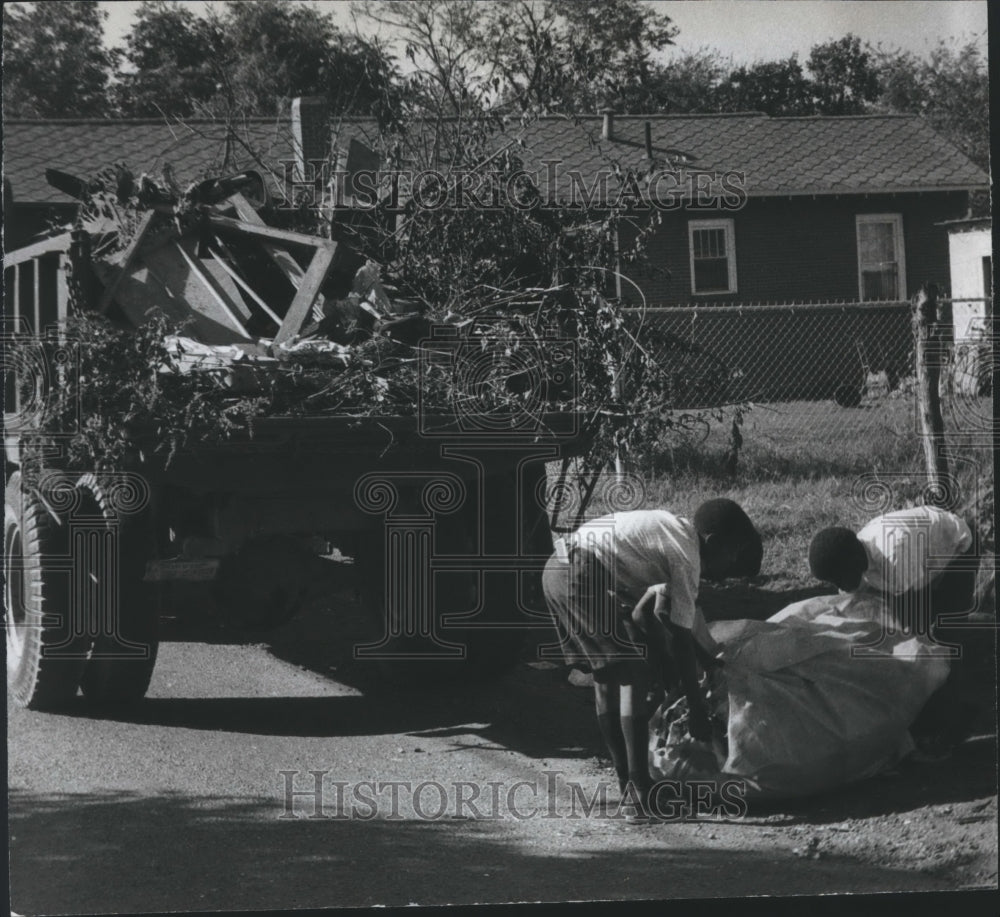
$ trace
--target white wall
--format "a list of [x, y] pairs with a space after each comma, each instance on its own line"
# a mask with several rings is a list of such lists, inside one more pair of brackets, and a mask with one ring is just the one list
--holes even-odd
[[962, 297], [979, 298], [984, 297], [982, 259], [992, 254], [991, 231], [988, 226], [964, 231], [952, 231], [949, 235], [951, 294], [953, 301], [953, 315], [956, 340], [964, 340], [982, 333], [984, 329], [985, 307], [983, 302], [961, 302]]
[[953, 384], [958, 391], [977, 396], [982, 391], [984, 374], [989, 372], [989, 359], [983, 350], [983, 344], [974, 343], [983, 340], [987, 332], [985, 303], [981, 301], [963, 302], [962, 297], [981, 298], [985, 296], [982, 259], [992, 255], [991, 232], [989, 225], [961, 231], [950, 231], [949, 238], [951, 289], [955, 338]]

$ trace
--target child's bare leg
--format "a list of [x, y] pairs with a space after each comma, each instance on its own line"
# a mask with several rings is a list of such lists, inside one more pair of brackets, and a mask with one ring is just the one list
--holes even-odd
[[646, 708], [646, 697], [649, 687], [649, 671], [645, 662], [639, 660], [622, 666], [619, 709], [621, 726], [627, 754], [628, 780], [634, 785], [643, 803], [652, 784], [650, 777], [648, 761], [649, 736], [648, 727], [648, 712]]
[[599, 728], [613, 763], [620, 789], [624, 789], [628, 779], [628, 758], [625, 737], [620, 724], [620, 691], [619, 682], [614, 679], [604, 682], [599, 681], [595, 678], [594, 684], [595, 694], [595, 707]]

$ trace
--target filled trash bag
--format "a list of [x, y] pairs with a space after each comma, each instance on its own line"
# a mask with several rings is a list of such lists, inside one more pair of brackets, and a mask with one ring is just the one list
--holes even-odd
[[914, 749], [908, 729], [930, 696], [947, 678], [950, 663], [927, 640], [894, 632], [886, 626], [881, 600], [870, 594], [822, 596], [790, 605], [767, 621], [723, 621], [709, 625], [713, 638], [722, 645], [722, 664], [704, 682], [714, 729], [712, 742], [697, 742], [685, 734], [686, 699], [662, 705], [651, 721], [650, 766], [654, 777], [675, 780], [745, 780], [747, 798], [781, 798], [810, 795], [870, 777], [889, 767]]

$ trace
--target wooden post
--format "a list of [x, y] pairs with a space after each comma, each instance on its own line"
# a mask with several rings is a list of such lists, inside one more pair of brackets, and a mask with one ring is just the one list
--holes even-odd
[[940, 396], [941, 369], [946, 355], [945, 345], [950, 333], [938, 313], [937, 290], [935, 284], [924, 284], [913, 299], [913, 317], [918, 406], [928, 479], [928, 484], [934, 486], [942, 494], [951, 492], [944, 480], [948, 474], [948, 463], [945, 448], [945, 435]]

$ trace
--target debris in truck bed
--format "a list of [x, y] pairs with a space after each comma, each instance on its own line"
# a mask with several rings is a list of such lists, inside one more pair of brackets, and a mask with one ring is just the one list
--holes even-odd
[[[154, 430], [158, 445], [173, 455], [181, 445], [251, 433], [254, 420], [267, 417], [348, 415], [357, 418], [442, 415], [445, 429], [490, 415], [491, 428], [544, 437], [555, 427], [579, 429], [598, 452], [620, 451], [628, 436], [669, 426], [671, 391], [661, 367], [638, 343], [624, 304], [604, 297], [605, 277], [575, 233], [576, 223], [515, 226], [503, 245], [492, 241], [469, 262], [462, 249], [467, 227], [457, 225], [446, 233], [393, 210], [376, 232], [357, 214], [336, 212], [330, 229], [308, 210], [283, 211], [269, 206], [264, 181], [253, 173], [205, 178], [182, 191], [164, 166], [162, 177], [139, 176], [119, 164], [88, 183], [54, 177], [84, 197], [71, 236], [68, 332], [81, 343], [82, 372], [48, 408], [39, 430], [47, 437], [72, 428], [71, 453], [87, 454], [87, 463], [111, 467], [133, 446], [137, 429]], [[548, 238], [553, 262], [544, 276], [526, 278], [510, 265]], [[648, 409], [637, 412], [620, 397], [623, 379], [634, 380]], [[76, 416], [88, 418], [84, 427], [74, 427]], [[326, 233], [299, 232], [288, 225]]]

